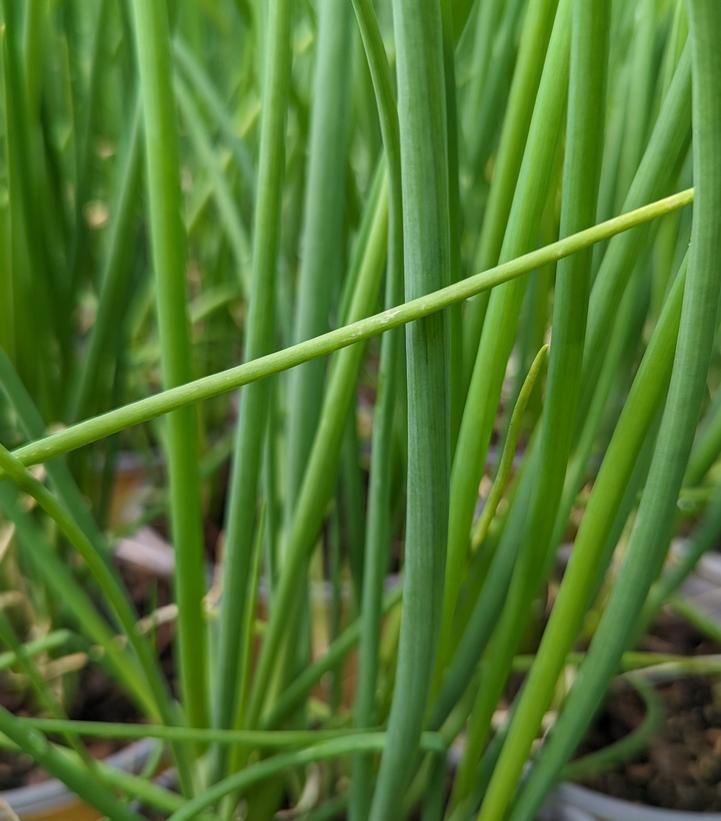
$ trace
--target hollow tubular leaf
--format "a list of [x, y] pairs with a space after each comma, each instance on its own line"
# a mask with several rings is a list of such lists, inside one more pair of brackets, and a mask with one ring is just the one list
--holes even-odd
[[[500, 396], [503, 379], [517, 330], [525, 287], [525, 281], [513, 281], [492, 292], [475, 361], [452, 465], [450, 508], [448, 527], [448, 554], [441, 634], [441, 649], [436, 676], [438, 682], [447, 663], [454, 612], [461, 584], [478, 490]], [[561, 90], [567, 88], [572, 3], [568, 0], [560, 0], [531, 122], [530, 129], [501, 251], [501, 261], [524, 252], [533, 242], [549, 194], [566, 103], [566, 95]]]
[[[163, 383], [168, 388], [188, 381], [192, 376], [190, 339], [186, 306], [185, 239], [181, 216], [180, 165], [171, 71], [169, 30], [166, 4], [136, 0], [132, 3], [142, 104], [153, 263], [156, 287], [156, 302], [160, 334]], [[196, 726], [207, 726], [208, 718], [206, 632], [202, 600], [205, 592], [205, 567], [203, 546], [198, 448], [197, 411], [183, 407], [167, 419], [167, 453], [170, 485], [172, 530], [176, 561], [176, 596], [179, 608], [178, 627], [179, 666], [182, 694], [189, 721]]]
[[[374, 720], [383, 587], [388, 566], [391, 539], [390, 510], [393, 423], [397, 397], [397, 375], [402, 349], [401, 331], [397, 330], [385, 335], [382, 342], [371, 456], [366, 537], [364, 557], [357, 695], [355, 705], [355, 723], [358, 728], [372, 727]], [[394, 95], [392, 77], [375, 11], [370, 0], [354, 0], [353, 4], [374, 88], [388, 173], [388, 255], [385, 300], [386, 307], [391, 308], [403, 300], [403, 224], [401, 168], [398, 117]], [[371, 799], [371, 760], [369, 756], [357, 756], [354, 761], [351, 781], [350, 816], [358, 821], [367, 818]]]
[[[280, 231], [282, 190], [285, 160], [285, 129], [291, 70], [291, 28], [294, 0], [273, 0], [268, 10], [260, 135], [260, 153], [254, 231], [250, 303], [246, 329], [245, 354], [249, 359], [266, 354], [273, 344], [275, 284]], [[226, 554], [223, 572], [223, 588], [226, 592], [221, 601], [219, 643], [215, 667], [214, 726], [225, 729], [232, 727], [236, 708], [237, 687], [244, 660], [240, 652], [250, 573], [257, 515], [257, 495], [260, 468], [269, 404], [268, 383], [258, 383], [248, 387], [241, 395], [226, 516]], [[225, 751], [220, 750], [215, 776], [222, 775]]]
[[[418, 748], [435, 659], [443, 591], [448, 513], [450, 444], [449, 389], [449, 340], [446, 316], [438, 314], [406, 327], [406, 362], [408, 401], [408, 453], [403, 605], [398, 661], [388, 728], [389, 739], [381, 761], [369, 817], [375, 821], [387, 819], [398, 806]], [[403, 202], [403, 225], [405, 292], [409, 300], [448, 283], [451, 266], [445, 84], [442, 23], [439, 6], [431, 4], [412, 9], [401, 0], [393, 1], [396, 52]]]
[[[339, 3], [334, 0], [321, 0], [318, 9], [316, 58], [310, 131], [302, 253], [299, 274], [295, 321], [294, 341], [301, 342], [328, 330], [333, 296], [337, 292], [344, 259], [344, 214], [346, 159], [348, 136], [347, 113], [352, 62], [349, 58], [352, 42], [351, 36], [353, 12], [348, 2]], [[290, 518], [299, 491], [320, 414], [326, 369], [323, 361], [314, 361], [296, 369], [290, 375], [288, 406], [293, 410], [288, 416], [285, 505]]]
[[341, 327], [313, 339], [258, 358], [234, 367], [161, 392], [89, 419], [16, 449], [13, 453], [26, 466], [44, 462], [131, 427], [151, 420], [180, 408], [214, 397], [288, 369], [316, 357], [324, 356], [437, 312], [444, 308], [572, 254], [584, 248], [684, 207], [693, 201], [694, 189], [688, 189], [604, 222], [426, 295], [362, 319], [356, 319]]
[[[475, 264], [482, 269], [496, 264], [500, 255], [507, 223], [510, 213], [534, 107], [534, 102], [540, 82], [558, 0], [530, 0], [525, 13], [518, 56], [515, 68], [489, 195], [489, 199], [483, 222]], [[470, 381], [473, 364], [477, 353], [488, 297], [471, 301], [464, 312], [464, 345], [463, 356], [466, 381]]]

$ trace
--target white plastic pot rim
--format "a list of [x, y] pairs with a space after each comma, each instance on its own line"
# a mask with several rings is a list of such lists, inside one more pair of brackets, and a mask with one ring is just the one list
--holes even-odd
[[550, 806], [557, 814], [552, 816], [559, 821], [632, 821], [694, 821], [721, 821], [721, 813], [701, 813], [670, 810], [641, 805], [604, 795], [584, 787], [567, 783], [560, 786], [553, 796]]
[[[55, 778], [40, 783], [0, 792], [0, 800], [4, 802], [18, 815], [38, 813], [53, 810], [60, 810], [79, 801], [78, 797], [73, 793], [60, 781]], [[144, 739], [127, 746], [102, 760], [105, 765], [129, 772], [137, 772], [146, 762], [156, 743], [153, 739]]]

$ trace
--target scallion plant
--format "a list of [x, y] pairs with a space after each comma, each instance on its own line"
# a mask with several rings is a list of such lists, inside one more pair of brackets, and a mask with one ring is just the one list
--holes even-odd
[[[1, 1], [0, 495], [0, 687], [23, 684], [23, 715], [0, 708], [0, 732], [9, 751], [22, 751], [86, 802], [113, 819], [269, 818], [286, 808], [310, 818], [438, 818], [531, 821], [561, 778], [603, 766], [608, 756], [583, 758], [567, 768], [619, 671], [670, 662], [632, 650], [720, 534], [721, 380], [718, 352], [721, 239], [721, 7], [716, 0], [646, 0], [638, 5], [599, 0], [439, 0], [412, 7], [398, 0], [215, 0]], [[122, 533], [109, 512], [129, 458], [154, 490], [122, 532], [152, 524], [174, 550], [173, 591], [169, 608], [135, 600], [115, 547]], [[98, 721], [72, 713], [69, 658], [101, 673], [134, 704], [136, 722]], [[119, 771], [92, 757], [87, 740], [153, 740], [158, 754], [141, 773]], [[174, 642], [171, 664], [152, 639], [158, 619], [170, 624]], [[690, 547], [675, 565], [668, 548], [679, 532], [690, 533]], [[639, 685], [652, 724], [657, 711], [652, 689]], [[559, 547], [571, 550], [560, 579]], [[677, 676], [691, 668], [673, 656]]]

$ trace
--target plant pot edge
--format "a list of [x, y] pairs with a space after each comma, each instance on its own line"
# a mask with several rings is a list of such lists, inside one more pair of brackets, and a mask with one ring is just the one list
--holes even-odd
[[639, 804], [608, 796], [588, 788], [569, 782], [564, 782], [552, 794], [544, 810], [545, 814], [541, 815], [541, 819], [557, 821], [627, 821], [632, 818], [636, 821], [702, 821], [721, 821], [721, 813], [708, 813], [671, 810]]
[[[56, 812], [58, 813], [82, 802], [77, 795], [68, 789], [60, 780], [52, 778], [45, 781], [0, 792], [0, 802], [4, 802], [21, 818]], [[129, 772], [136, 772], [145, 764], [157, 741], [147, 738], [132, 743], [103, 759], [101, 763]]]

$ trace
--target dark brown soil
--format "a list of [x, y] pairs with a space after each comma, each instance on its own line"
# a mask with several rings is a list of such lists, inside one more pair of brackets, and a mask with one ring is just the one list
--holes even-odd
[[[632, 761], [601, 773], [585, 781], [586, 786], [615, 797], [648, 805], [684, 811], [721, 811], [721, 687], [713, 678], [689, 677], [657, 684], [656, 689], [661, 699], [665, 713], [662, 723], [645, 751]], [[643, 703], [631, 686], [624, 686], [613, 693], [586, 739], [581, 754], [592, 752], [620, 739], [640, 724], [644, 716]], [[660, 652], [669, 652], [691, 655], [718, 653], [719, 648], [698, 635], [684, 621], [664, 615], [644, 642], [644, 649]]]
[[[100, 721], [137, 722], [139, 718], [137, 709], [108, 677], [99, 669], [85, 669], [79, 673], [69, 714], [76, 719]], [[21, 753], [0, 749], [0, 791], [6, 790], [37, 783], [48, 779], [48, 775], [34, 764], [31, 758]], [[32, 704], [21, 694], [11, 690], [0, 680], [0, 703], [19, 717], [32, 715]], [[95, 758], [103, 759], [128, 743], [97, 739], [88, 742], [88, 749]]]

